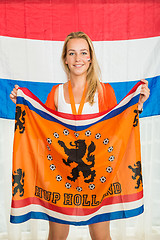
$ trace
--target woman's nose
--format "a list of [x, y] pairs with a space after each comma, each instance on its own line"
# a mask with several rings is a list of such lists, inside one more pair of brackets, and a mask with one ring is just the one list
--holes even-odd
[[76, 61], [80, 61], [81, 59], [79, 54], [76, 54]]

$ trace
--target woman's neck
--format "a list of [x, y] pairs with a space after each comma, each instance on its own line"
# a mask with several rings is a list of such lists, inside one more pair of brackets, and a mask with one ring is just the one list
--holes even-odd
[[71, 82], [72, 88], [76, 88], [83, 89], [85, 87], [86, 83], [86, 76], [70, 76], [70, 80]]

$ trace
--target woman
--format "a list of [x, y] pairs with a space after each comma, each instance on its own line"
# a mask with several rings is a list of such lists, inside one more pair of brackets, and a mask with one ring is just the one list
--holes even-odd
[[[99, 82], [100, 71], [95, 55], [93, 45], [89, 37], [85, 33], [81, 32], [74, 32], [68, 35], [64, 43], [62, 54], [62, 59], [65, 71], [69, 80], [65, 83], [53, 87], [47, 98], [46, 105], [50, 108], [61, 112], [75, 114], [95, 113], [104, 111], [111, 108], [116, 105], [116, 99], [113, 88], [108, 84], [103, 84]], [[92, 239], [97, 240], [109, 240], [111, 239], [110, 235], [109, 222], [101, 222], [89, 225], [89, 229], [90, 233]], [[62, 240], [67, 238], [69, 231], [69, 225], [59, 224], [61, 223], [50, 222], [50, 227], [48, 240]], [[145, 79], [141, 80], [144, 84], [142, 85], [141, 94], [139, 100], [138, 106], [138, 110], [141, 111], [143, 107], [143, 103], [148, 99], [150, 91], [148, 88], [148, 83]], [[17, 84], [10, 95], [11, 100], [16, 104], [16, 99], [18, 87]]]

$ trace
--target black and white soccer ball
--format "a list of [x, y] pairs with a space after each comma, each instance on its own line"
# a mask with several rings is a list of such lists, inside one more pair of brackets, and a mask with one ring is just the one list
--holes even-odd
[[90, 190], [92, 190], [96, 187], [95, 186], [94, 184], [90, 184], [89, 187]]
[[71, 188], [71, 184], [67, 182], [65, 185], [66, 188], [69, 189]]
[[49, 144], [53, 143], [51, 142], [53, 141], [49, 138], [47, 138], [48, 145]]
[[68, 134], [69, 136], [69, 131], [66, 129], [64, 129], [63, 134], [67, 136]]
[[61, 181], [62, 180], [62, 176], [58, 175], [57, 174], [56, 179], [57, 181]]
[[110, 156], [108, 160], [110, 161], [114, 161], [115, 157], [113, 156], [114, 155]]
[[109, 153], [113, 151], [113, 146], [112, 146], [108, 148], [108, 151]]
[[47, 154], [47, 158], [49, 161], [53, 160], [53, 158], [50, 154], [48, 156]]
[[85, 134], [88, 138], [91, 134], [91, 131], [89, 130], [88, 129], [85, 133]]
[[54, 171], [56, 168], [57, 167], [53, 164], [50, 165], [50, 170]]
[[82, 191], [82, 187], [77, 187], [77, 189], [76, 187], [77, 191], [81, 192]]
[[112, 166], [111, 168], [110, 166], [106, 168], [106, 171], [109, 173], [111, 173], [113, 169], [112, 170]]
[[59, 134], [56, 132], [53, 133], [53, 134], [55, 138], [59, 138]]
[[107, 137], [105, 140], [104, 138], [103, 144], [107, 145], [109, 143], [109, 139]]
[[100, 180], [102, 183], [106, 182], [106, 177], [102, 176], [100, 179]]
[[98, 132], [95, 136], [96, 139], [99, 139], [101, 136], [100, 132], [99, 134]]
[[77, 138], [79, 135], [79, 133], [75, 132], [74, 134]]

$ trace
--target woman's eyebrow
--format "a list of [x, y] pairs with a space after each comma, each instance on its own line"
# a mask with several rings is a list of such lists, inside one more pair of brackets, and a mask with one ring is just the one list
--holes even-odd
[[[88, 53], [88, 50], [86, 49], [80, 49], [80, 51], [87, 51]], [[69, 49], [68, 52], [71, 51], [77, 51], [73, 49]]]

